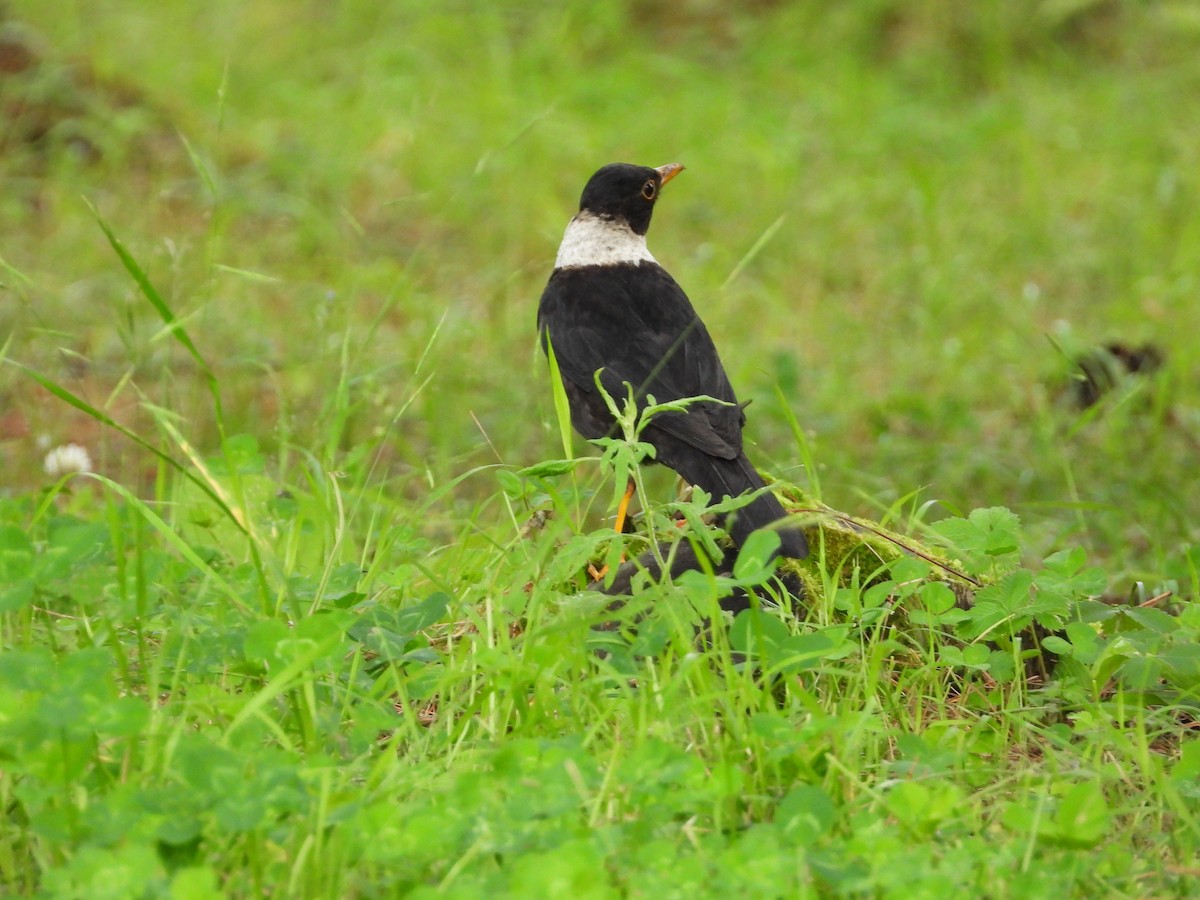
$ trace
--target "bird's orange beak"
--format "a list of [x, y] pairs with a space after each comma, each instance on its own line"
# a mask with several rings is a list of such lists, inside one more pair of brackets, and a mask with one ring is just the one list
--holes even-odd
[[655, 168], [660, 176], [662, 185], [664, 185], [685, 168], [682, 164], [676, 163], [671, 163]]

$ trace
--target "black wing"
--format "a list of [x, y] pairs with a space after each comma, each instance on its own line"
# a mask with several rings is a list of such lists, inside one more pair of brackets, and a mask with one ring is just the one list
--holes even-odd
[[538, 325], [544, 343], [548, 334], [572, 405], [573, 423], [586, 438], [600, 437], [611, 432], [612, 420], [595, 386], [594, 373], [602, 368], [601, 384], [619, 403], [626, 395], [625, 381], [632, 385], [639, 403], [651, 394], [658, 403], [706, 394], [734, 405], [694, 403], [685, 414], [663, 414], [655, 418], [653, 426], [705, 454], [733, 460], [741, 453], [743, 415], [710, 336], [682, 289], [661, 266], [650, 264], [559, 269], [552, 275], [539, 304]]

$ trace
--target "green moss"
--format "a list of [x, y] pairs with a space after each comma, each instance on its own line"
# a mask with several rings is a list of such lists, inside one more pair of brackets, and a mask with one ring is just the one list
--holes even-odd
[[811, 552], [805, 560], [786, 560], [782, 567], [797, 574], [804, 585], [807, 597], [813, 602], [824, 601], [827, 585], [865, 587], [887, 580], [893, 563], [904, 557], [921, 559], [931, 566], [930, 579], [944, 581], [954, 591], [960, 606], [970, 606], [981, 582], [962, 571], [961, 565], [942, 551], [908, 535], [893, 531], [868, 519], [852, 516], [828, 507], [793, 485], [778, 485], [776, 489], [787, 511], [799, 518]]

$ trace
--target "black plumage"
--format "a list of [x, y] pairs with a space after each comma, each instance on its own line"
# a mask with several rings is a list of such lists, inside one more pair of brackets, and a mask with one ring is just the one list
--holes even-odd
[[[641, 437], [655, 447], [657, 461], [672, 468], [687, 481], [718, 497], [735, 496], [764, 487], [763, 481], [744, 453], [742, 435], [745, 418], [710, 335], [683, 290], [646, 250], [644, 239], [659, 190], [683, 167], [676, 165], [652, 168], [617, 163], [598, 170], [581, 196], [580, 211], [567, 229], [556, 265], [539, 303], [538, 326], [543, 343], [552, 342], [576, 430], [588, 440], [613, 434], [614, 421], [594, 382], [597, 369], [605, 390], [620, 403], [627, 395], [626, 382], [632, 386], [639, 405], [650, 395], [660, 402], [707, 395], [731, 405], [700, 401], [683, 412], [659, 413], [646, 428]], [[786, 516], [778, 499], [767, 490], [736, 513], [727, 525], [739, 548], [753, 530], [771, 525]], [[798, 558], [807, 556], [807, 544], [799, 527], [780, 526], [781, 554]]]

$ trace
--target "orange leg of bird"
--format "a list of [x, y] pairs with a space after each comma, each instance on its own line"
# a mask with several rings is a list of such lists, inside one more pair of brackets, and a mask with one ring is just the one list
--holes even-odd
[[[628, 508], [636, 486], [633, 478], [628, 478], [626, 489], [617, 510], [614, 530], [619, 534], [623, 532], [624, 527], [628, 512]], [[589, 565], [588, 569], [590, 577], [595, 581], [599, 581], [606, 575], [608, 570], [607, 566], [598, 569], [594, 566]], [[621, 561], [625, 562], [625, 557], [622, 552]]]
[[615, 524], [614, 528], [617, 533], [622, 533], [627, 515], [629, 505], [635, 489], [635, 481], [631, 478], [628, 480], [626, 489], [617, 511]]

